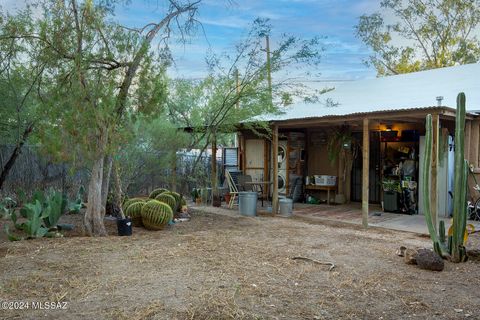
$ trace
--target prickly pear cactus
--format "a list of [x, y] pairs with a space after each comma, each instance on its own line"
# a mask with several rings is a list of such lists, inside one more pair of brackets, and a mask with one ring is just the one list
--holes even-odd
[[167, 204], [168, 204], [172, 210], [173, 211], [176, 206], [176, 202], [175, 198], [171, 195], [166, 193], [161, 193], [163, 194], [160, 194], [154, 199]]
[[134, 198], [127, 200], [123, 203], [122, 207], [124, 212], [126, 212], [126, 211], [131, 204], [138, 202], [146, 202], [143, 199], [139, 198]]
[[166, 192], [168, 192], [168, 190], [163, 188], [159, 188], [155, 189], [150, 193], [149, 198], [154, 199], [160, 194]]
[[164, 228], [167, 223], [173, 219], [173, 212], [169, 205], [165, 203], [161, 202], [157, 200], [151, 200], [144, 205], [141, 213], [143, 225], [144, 225], [146, 229], [153, 230], [160, 230]]
[[142, 217], [141, 215], [142, 209], [146, 203], [147, 202], [135, 202], [131, 204], [130, 204], [125, 211], [125, 215], [131, 217], [132, 222], [135, 227], [140, 227], [143, 225], [142, 222]]

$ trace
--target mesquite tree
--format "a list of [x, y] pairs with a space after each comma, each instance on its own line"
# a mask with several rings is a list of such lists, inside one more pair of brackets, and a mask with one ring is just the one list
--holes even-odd
[[178, 28], [183, 35], [192, 27], [200, 0], [194, 1], [169, 0], [166, 12], [156, 21], [138, 29], [124, 27], [108, 19], [112, 8], [98, 4], [90, 0], [84, 1], [70, 0], [68, 1], [44, 1], [36, 8], [42, 12], [42, 16], [33, 15], [30, 9], [7, 18], [19, 25], [24, 18], [34, 20], [33, 29], [18, 28], [3, 36], [2, 40], [20, 39], [28, 42], [31, 49], [39, 52], [41, 57], [45, 59], [48, 82], [54, 84], [47, 97], [49, 104], [48, 115], [51, 126], [43, 141], [53, 149], [61, 150], [65, 153], [80, 154], [91, 166], [91, 177], [88, 189], [88, 204], [83, 223], [89, 235], [107, 235], [103, 222], [102, 184], [105, 170], [104, 161], [108, 154], [114, 153], [128, 136], [127, 124], [135, 118], [135, 113], [151, 114], [157, 111], [165, 97], [165, 69], [170, 59], [167, 42], [171, 32]]
[[[0, 41], [0, 135], [2, 144], [11, 144], [13, 148], [8, 159], [0, 169], [0, 191], [8, 175], [15, 163], [24, 145], [31, 136], [35, 126], [38, 122], [36, 119], [36, 115], [42, 108], [41, 90], [38, 89], [46, 65], [41, 61], [34, 51], [30, 51], [28, 46], [25, 42], [17, 41], [11, 39], [8, 41]], [[3, 13], [0, 13], [0, 30], [2, 36], [18, 26], [10, 23]], [[25, 29], [31, 29], [32, 25], [25, 21], [20, 24]]]
[[204, 150], [210, 145], [212, 149], [212, 175], [211, 179], [212, 189], [216, 191], [217, 179], [215, 154], [217, 143], [223, 134], [235, 131], [240, 124], [261, 136], [268, 136], [270, 131], [269, 124], [261, 120], [260, 116], [268, 114], [272, 115], [280, 113], [286, 105], [294, 99], [313, 99], [324, 91], [308, 89], [299, 78], [294, 76], [296, 72], [301, 71], [304, 78], [309, 76], [309, 71], [319, 64], [323, 49], [321, 38], [303, 39], [289, 35], [278, 37], [271, 51], [267, 50], [266, 38], [271, 32], [269, 21], [265, 19], [256, 19], [242, 41], [236, 44], [234, 53], [214, 54], [208, 57], [209, 75], [200, 81], [177, 81], [174, 85], [168, 102], [171, 118], [184, 126], [193, 128], [193, 139], [190, 147]]
[[382, 12], [361, 16], [356, 31], [358, 37], [374, 51], [367, 63], [375, 67], [379, 75], [388, 75], [412, 72], [423, 70], [476, 62], [480, 61], [480, 41], [477, 36], [480, 29], [480, 0], [381, 0]]

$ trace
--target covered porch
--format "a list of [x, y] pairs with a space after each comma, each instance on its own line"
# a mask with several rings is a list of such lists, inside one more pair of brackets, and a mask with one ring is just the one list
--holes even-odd
[[[255, 180], [272, 181], [272, 190], [267, 191], [272, 200], [272, 212], [278, 212], [278, 197], [292, 196], [294, 186], [290, 184], [291, 177], [301, 176], [301, 197], [295, 200], [299, 202], [307, 202], [309, 197], [315, 197], [320, 204], [315, 205], [295, 204], [296, 211], [300, 216], [313, 217], [325, 215], [329, 220], [337, 216], [342, 220], [359, 222], [364, 226], [381, 226], [386, 221], [398, 221], [392, 225], [404, 225], [404, 229], [424, 230], [424, 218], [415, 214], [422, 213], [421, 174], [419, 166], [422, 148], [422, 137], [425, 133], [425, 116], [432, 113], [434, 129], [433, 158], [431, 170], [431, 204], [439, 202], [437, 206], [432, 206], [435, 215], [442, 219], [447, 219], [451, 214], [449, 206], [449, 189], [448, 164], [442, 160], [447, 156], [442, 152], [452, 148], [451, 137], [454, 130], [455, 111], [445, 106], [413, 109], [374, 112], [343, 116], [330, 116], [318, 118], [297, 119], [272, 122], [273, 139], [261, 139], [249, 132], [241, 131], [239, 137], [240, 144], [239, 161], [243, 172], [253, 176]], [[329, 138], [340, 128], [347, 128], [352, 138], [344, 147], [353, 153], [350, 164], [342, 158], [345, 154], [340, 154], [333, 163], [329, 157]], [[391, 200], [385, 199], [383, 183], [386, 179], [397, 179], [398, 184], [410, 188], [408, 208], [405, 204], [407, 200], [396, 208], [391, 210]], [[328, 188], [318, 186], [314, 180], [316, 175], [336, 177], [335, 183]], [[467, 118], [467, 128], [475, 128], [473, 132], [478, 132], [479, 125], [470, 114]], [[408, 160], [412, 169], [411, 174], [395, 173], [395, 169], [400, 170]], [[466, 152], [467, 159], [470, 154], [477, 162], [474, 166], [478, 168], [478, 147]], [[478, 134], [468, 138], [477, 139], [476, 145], [478, 145]], [[403, 215], [398, 213], [407, 213], [413, 216]], [[390, 209], [386, 206], [390, 202]]]

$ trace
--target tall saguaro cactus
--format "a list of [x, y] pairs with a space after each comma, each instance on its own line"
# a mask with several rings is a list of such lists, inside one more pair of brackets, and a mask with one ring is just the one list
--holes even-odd
[[430, 189], [431, 181], [430, 177], [431, 175], [430, 168], [431, 170], [432, 154], [433, 133], [432, 122], [432, 117], [429, 113], [426, 118], [426, 124], [425, 147], [424, 152], [425, 152], [421, 166], [423, 170], [422, 179], [423, 177], [423, 183], [421, 186], [421, 191], [423, 195], [423, 202], [424, 214], [429, 233], [433, 243], [435, 251], [441, 256], [444, 257], [448, 256], [448, 254], [444, 244], [440, 240], [442, 236], [437, 234], [437, 227], [434, 223], [430, 206]]
[[432, 124], [432, 116], [427, 114], [426, 121], [425, 152], [421, 165], [423, 169], [423, 182], [421, 189], [423, 196], [424, 213], [428, 229], [436, 252], [444, 258], [448, 257], [454, 262], [462, 262], [467, 260], [466, 251], [464, 245], [464, 236], [466, 228], [467, 210], [466, 199], [467, 185], [468, 163], [464, 157], [464, 144], [465, 112], [465, 93], [460, 93], [457, 98], [456, 126], [455, 130], [454, 181], [453, 217], [452, 234], [448, 239], [448, 247], [445, 242], [445, 226], [441, 224], [437, 234], [437, 227], [433, 222], [430, 207], [430, 172], [432, 157], [432, 137], [433, 133]]
[[451, 249], [452, 261], [457, 262], [461, 262], [466, 260], [466, 254], [464, 245], [464, 236], [466, 228], [467, 211], [466, 198], [467, 187], [468, 167], [468, 163], [464, 157], [464, 139], [465, 117], [466, 110], [465, 107], [466, 99], [464, 93], [460, 93], [457, 98], [456, 126], [455, 131], [455, 145], [454, 166], [455, 166], [453, 207], [453, 223], [451, 243]]

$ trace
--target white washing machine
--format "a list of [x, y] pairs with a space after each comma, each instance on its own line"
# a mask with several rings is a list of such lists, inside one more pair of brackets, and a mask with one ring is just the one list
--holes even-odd
[[285, 195], [286, 193], [287, 182], [286, 177], [286, 172], [284, 169], [283, 171], [279, 171], [278, 176], [278, 191], [280, 195]]
[[[287, 181], [286, 177], [287, 171], [287, 147], [288, 141], [286, 140], [279, 140], [278, 145], [278, 190], [279, 194], [284, 195], [286, 194], [287, 186]], [[273, 168], [270, 175], [273, 176]]]
[[288, 141], [286, 140], [279, 140], [278, 151], [278, 157], [279, 171], [282, 170], [286, 170], [287, 168], [287, 147]]

